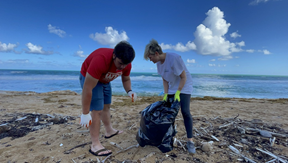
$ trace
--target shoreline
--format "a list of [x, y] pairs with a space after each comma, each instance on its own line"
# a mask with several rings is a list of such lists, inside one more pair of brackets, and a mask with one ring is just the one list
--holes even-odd
[[[229, 97], [219, 97], [211, 96], [195, 97], [191, 96], [191, 100], [234, 100], [232, 99], [237, 100], [263, 100], [274, 101], [279, 102], [279, 101], [283, 102], [287, 101], [288, 103], [288, 98], [247, 98]], [[61, 90], [46, 92], [38, 93], [40, 92], [30, 91], [10, 91], [0, 90], [0, 94], [17, 94], [26, 95], [46, 94], [60, 94], [65, 95], [65, 94], [69, 95], [73, 94], [77, 95], [81, 95], [81, 93], [78, 93], [74, 91], [68, 90]], [[154, 98], [162, 100], [161, 97], [163, 97], [162, 95], [160, 96], [156, 95], [154, 96], [150, 96], [146, 95], [148, 96], [138, 96], [136, 97], [143, 98], [149, 98], [154, 97]], [[129, 97], [126, 95], [111, 95], [114, 97]]]

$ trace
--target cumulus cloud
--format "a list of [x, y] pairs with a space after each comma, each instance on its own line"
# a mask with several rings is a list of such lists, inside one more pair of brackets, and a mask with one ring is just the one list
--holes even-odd
[[46, 55], [50, 55], [54, 53], [51, 51], [46, 51], [42, 50], [43, 48], [42, 46], [38, 46], [33, 44], [29, 42], [29, 43], [26, 44], [26, 45], [28, 48], [29, 49], [25, 51], [26, 53], [31, 54], [35, 54]]
[[0, 42], [0, 52], [7, 52], [16, 51], [14, 49], [18, 46], [15, 44], [7, 43], [9, 44], [3, 43]]
[[212, 59], [209, 61], [213, 62], [217, 60], [216, 59]]
[[81, 58], [85, 58], [89, 55], [84, 55], [84, 52], [80, 50], [79, 50], [75, 52], [74, 56], [81, 57]]
[[120, 35], [116, 29], [115, 31], [112, 27], [108, 26], [110, 27], [105, 27], [105, 29], [106, 33], [100, 33], [90, 34], [89, 37], [95, 41], [103, 45], [108, 45], [112, 47], [113, 47], [118, 43], [121, 41], [125, 41], [129, 40], [129, 38], [124, 30]]
[[229, 55], [234, 52], [238, 52], [242, 51], [241, 46], [246, 44], [242, 41], [239, 43], [232, 43], [225, 39], [224, 35], [227, 33], [229, 28], [231, 24], [226, 22], [224, 18], [224, 14], [218, 7], [214, 7], [206, 13], [207, 16], [203, 23], [198, 26], [194, 34], [195, 38], [194, 42], [197, 48], [196, 51], [198, 54], [219, 56], [225, 59], [230, 59]]
[[270, 0], [254, 0], [248, 4], [251, 5], [256, 5], [262, 2], [265, 3], [269, 1]]
[[[222, 58], [222, 60], [227, 60], [233, 58], [230, 54], [232, 53], [244, 51], [240, 48], [246, 45], [244, 41], [233, 43], [225, 39], [225, 37], [231, 24], [226, 22], [224, 18], [224, 14], [218, 7], [214, 7], [206, 13], [207, 17], [205, 19], [202, 24], [198, 25], [194, 33], [195, 39], [194, 41], [190, 41], [185, 45], [178, 43], [175, 45], [161, 43], [160, 45], [163, 50], [168, 49], [174, 49], [172, 50], [183, 52], [191, 50], [195, 50], [199, 54], [204, 55], [208, 55], [217, 56]], [[237, 32], [233, 32], [231, 37], [241, 37]]]
[[263, 53], [266, 55], [272, 54], [267, 50], [266, 49], [262, 51], [264, 52]]
[[218, 60], [223, 60], [221, 61], [233, 59], [233, 56], [229, 55], [225, 56], [220, 57], [222, 58], [218, 58]]
[[29, 60], [25, 59], [17, 59], [11, 60], [11, 59], [5, 62], [8, 63], [14, 63], [12, 64], [19, 63], [17, 64], [29, 63]]
[[60, 29], [55, 26], [53, 26], [50, 24], [49, 23], [48, 28], [49, 32], [52, 33], [56, 34], [57, 35], [62, 38], [65, 37], [66, 33], [66, 32]]
[[84, 55], [84, 51], [81, 50], [82, 48], [80, 44], [79, 47], [81, 49], [75, 52], [73, 56], [84, 58], [85, 58], [89, 55]]
[[195, 50], [196, 48], [196, 46], [193, 42], [189, 41], [185, 44], [187, 45], [184, 45], [181, 43], [180, 42], [175, 45], [161, 43], [160, 46], [161, 46], [162, 50], [171, 49], [172, 49], [176, 51], [185, 52], [191, 50]]
[[247, 49], [249, 50], [245, 50], [247, 51], [245, 52], [252, 53], [256, 50], [251, 49]]
[[234, 32], [230, 34], [230, 37], [235, 38], [240, 37], [242, 36], [238, 34], [238, 30], [237, 32]]
[[187, 59], [187, 62], [190, 63], [196, 63], [195, 59], [190, 59], [192, 60]]
[[222, 65], [218, 64], [219, 65], [215, 64], [207, 64], [211, 67], [226, 67], [226, 64]]

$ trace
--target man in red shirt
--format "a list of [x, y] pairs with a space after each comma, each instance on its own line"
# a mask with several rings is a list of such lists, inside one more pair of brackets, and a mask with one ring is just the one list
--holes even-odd
[[[105, 134], [105, 138], [107, 139], [112, 137], [123, 132], [115, 129], [112, 127], [110, 119], [110, 109], [112, 94], [111, 86], [110, 82], [116, 78], [121, 75], [122, 79], [123, 86], [128, 95], [135, 100], [137, 99], [137, 95], [131, 89], [131, 82], [130, 78], [131, 64], [135, 57], [135, 52], [133, 48], [127, 41], [122, 41], [116, 45], [114, 49], [104, 48], [100, 48], [91, 53], [85, 60], [82, 65], [79, 79], [82, 89], [82, 113], [81, 117], [80, 124], [85, 127], [90, 127], [90, 134], [92, 143], [91, 148], [89, 152], [97, 156], [106, 156], [112, 154], [111, 150], [108, 150], [103, 147], [99, 140], [100, 136], [100, 125], [102, 120], [106, 131]], [[89, 111], [91, 111], [91, 116], [89, 112]]]

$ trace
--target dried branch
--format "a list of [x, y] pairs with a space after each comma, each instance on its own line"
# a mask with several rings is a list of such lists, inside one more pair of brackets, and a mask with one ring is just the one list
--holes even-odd
[[116, 143], [114, 142], [110, 142], [110, 144], [115, 146], [121, 149], [122, 151], [123, 148]]
[[155, 153], [156, 152], [151, 152], [151, 153], [144, 157], [140, 159], [139, 158], [140, 162], [146, 161], [145, 160], [145, 159], [154, 155]]
[[252, 163], [256, 163], [256, 162], [252, 160], [240, 153], [241, 152], [234, 147], [230, 145], [228, 147], [234, 152], [238, 155], [242, 157], [246, 160], [247, 160]]
[[280, 162], [287, 163], [286, 161], [281, 158], [266, 150], [263, 150], [259, 148], [256, 148], [257, 150], [262, 152], [280, 161]]
[[107, 159], [113, 155], [111, 154], [109, 155], [105, 158], [105, 159], [101, 161], [101, 163], [105, 163], [106, 159]]
[[125, 149], [123, 149], [117, 152], [115, 155], [119, 153], [123, 152], [135, 147], [138, 148], [139, 146], [139, 144], [135, 144], [137, 145], [133, 145], [129, 147], [128, 147]]
[[91, 142], [87, 142], [82, 144], [81, 144], [74, 147], [68, 150], [64, 151], [64, 154], [70, 154], [73, 149], [80, 147], [85, 147], [83, 146], [93, 143]]

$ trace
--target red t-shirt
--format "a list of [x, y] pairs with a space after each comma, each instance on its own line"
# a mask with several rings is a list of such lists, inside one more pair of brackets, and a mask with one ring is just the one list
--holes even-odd
[[113, 60], [113, 53], [114, 49], [106, 48], [99, 48], [90, 54], [85, 60], [82, 65], [81, 70], [81, 74], [85, 77], [87, 72], [93, 77], [97, 79], [102, 83], [108, 83], [116, 78], [121, 75], [128, 76], [130, 75], [131, 67], [132, 67], [130, 62], [125, 68], [121, 70], [117, 70]]

